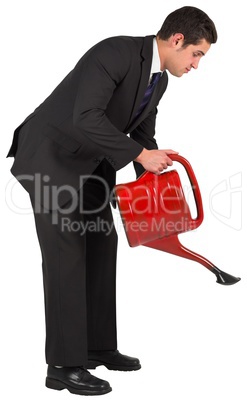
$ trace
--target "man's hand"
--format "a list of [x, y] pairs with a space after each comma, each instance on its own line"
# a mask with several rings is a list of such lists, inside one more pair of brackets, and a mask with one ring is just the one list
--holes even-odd
[[144, 148], [143, 150], [135, 160], [137, 162], [141, 164], [144, 168], [146, 170], [156, 174], [161, 174], [162, 171], [173, 164], [173, 161], [169, 158], [168, 154], [178, 154], [178, 152], [168, 149], [170, 150], [148, 150]]

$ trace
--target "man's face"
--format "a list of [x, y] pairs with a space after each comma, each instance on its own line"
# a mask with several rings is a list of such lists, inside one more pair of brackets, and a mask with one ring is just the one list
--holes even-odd
[[188, 73], [192, 68], [197, 69], [200, 61], [202, 57], [206, 54], [210, 47], [210, 44], [204, 39], [197, 45], [189, 45], [183, 49], [182, 42], [178, 43], [177, 47], [175, 47], [170, 55], [169, 59], [167, 62], [166, 69], [173, 75], [177, 77], [181, 77], [184, 73]]

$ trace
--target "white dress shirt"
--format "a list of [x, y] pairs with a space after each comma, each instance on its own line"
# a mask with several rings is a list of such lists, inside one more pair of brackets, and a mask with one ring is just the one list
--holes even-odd
[[149, 82], [150, 82], [153, 74], [156, 73], [161, 72], [163, 75], [163, 71], [160, 70], [160, 64], [161, 64], [159, 55], [157, 42], [156, 37], [153, 40], [153, 55], [151, 68], [150, 73], [150, 78]]

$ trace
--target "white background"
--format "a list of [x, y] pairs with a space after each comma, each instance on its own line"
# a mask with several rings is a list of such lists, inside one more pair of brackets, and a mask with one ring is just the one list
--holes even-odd
[[[198, 231], [183, 234], [180, 239], [183, 244], [214, 262], [221, 269], [243, 279], [231, 288], [216, 284], [214, 275], [197, 263], [143, 247], [129, 248], [116, 210], [114, 215], [119, 233], [119, 248], [117, 294], [119, 351], [139, 357], [143, 366], [140, 371], [131, 373], [111, 372], [101, 367], [92, 373], [111, 382], [113, 392], [100, 398], [109, 401], [141, 400], [145, 397], [157, 401], [181, 402], [227, 401], [246, 402], [247, 397], [246, 380], [246, 312], [247, 308], [246, 259], [246, 165], [244, 139], [246, 132], [246, 23], [243, 0], [206, 1], [195, 0], [189, 4], [203, 9], [215, 22], [219, 36], [217, 44], [213, 46], [197, 70], [181, 78], [171, 77], [167, 91], [160, 104], [157, 126], [157, 139], [160, 148], [173, 148], [190, 161], [196, 174], [203, 197], [205, 217]], [[7, 0], [1, 8], [1, 187], [1, 231], [2, 239], [0, 292], [1, 320], [1, 400], [12, 401], [23, 397], [28, 401], [71, 401], [78, 397], [68, 393], [49, 390], [44, 386], [46, 367], [44, 356], [44, 343], [45, 339], [41, 258], [27, 193], [17, 183], [13, 190], [13, 197], [22, 213], [11, 205], [7, 206], [4, 197], [5, 189], [12, 177], [9, 171], [13, 161], [5, 158], [12, 139], [12, 132], [44, 99], [73, 67], [86, 50], [101, 39], [117, 35], [147, 35], [156, 33], [167, 15], [175, 9], [185, 5], [182, 1], [174, 0], [147, 2], [140, 0], [120, 2], [109, 0], [102, 1], [56, 0]], [[118, 173], [118, 183], [134, 179], [133, 169], [130, 165]], [[9, 205], [9, 186], [6, 198]]]

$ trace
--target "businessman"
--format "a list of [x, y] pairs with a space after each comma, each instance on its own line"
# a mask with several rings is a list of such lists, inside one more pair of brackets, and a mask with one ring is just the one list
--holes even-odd
[[142, 37], [119, 36], [106, 39], [95, 45], [82, 57], [74, 68], [45, 100], [15, 131], [12, 145], [8, 155], [15, 158], [11, 171], [30, 194], [41, 252], [44, 283], [46, 330], [46, 361], [48, 365], [46, 381], [46, 387], [58, 390], [67, 389], [72, 393], [84, 395], [99, 395], [112, 391], [109, 383], [94, 376], [87, 370], [102, 365], [111, 370], [129, 371], [141, 369], [140, 360], [120, 353], [117, 348], [116, 313], [115, 296], [117, 237], [113, 222], [110, 205], [111, 193], [115, 183], [115, 172], [133, 161], [138, 177], [145, 169], [158, 175], [172, 163], [168, 155], [176, 151], [170, 150], [159, 150], [154, 137], [157, 106], [167, 87], [168, 79], [167, 72], [177, 77], [197, 68], [201, 58], [205, 56], [211, 45], [217, 41], [217, 34], [214, 23], [203, 11], [193, 7], [183, 7], [168, 15], [157, 35]]

